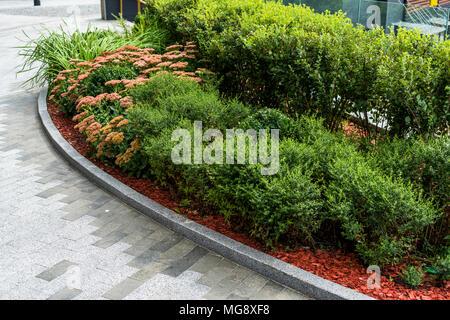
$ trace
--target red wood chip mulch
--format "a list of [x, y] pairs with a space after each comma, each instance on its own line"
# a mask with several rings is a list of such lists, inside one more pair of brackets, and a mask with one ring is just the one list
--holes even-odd
[[[207, 227], [254, 248], [267, 253], [286, 262], [324, 278], [378, 299], [407, 300], [413, 299], [424, 300], [450, 300], [450, 281], [439, 287], [427, 276], [423, 284], [417, 289], [411, 289], [395, 281], [401, 266], [382, 269], [381, 288], [377, 290], [366, 288], [368, 275], [363, 265], [359, 262], [354, 254], [337, 250], [333, 251], [320, 249], [315, 252], [307, 248], [286, 252], [283, 248], [279, 248], [275, 251], [268, 251], [262, 244], [243, 233], [233, 231], [222, 216], [210, 216], [204, 217], [197, 212], [180, 207], [179, 203], [168, 190], [149, 180], [129, 177], [117, 167], [104, 164], [96, 159], [88, 158], [101, 169], [135, 190], [166, 207], [176, 211], [188, 218]], [[59, 110], [55, 104], [48, 103], [48, 110], [53, 122], [64, 138], [81, 154], [86, 156], [89, 150], [89, 145], [85, 142], [83, 134], [74, 129], [75, 122], [68, 118]]]

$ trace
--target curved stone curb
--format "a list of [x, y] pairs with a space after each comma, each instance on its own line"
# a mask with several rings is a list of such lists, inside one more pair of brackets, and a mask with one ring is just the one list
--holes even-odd
[[316, 299], [339, 300], [375, 300], [370, 297], [320, 277], [282, 261], [252, 248], [188, 219], [140, 194], [103, 171], [75, 150], [61, 135], [53, 123], [47, 110], [46, 98], [47, 94], [47, 88], [43, 88], [40, 93], [38, 101], [38, 112], [45, 131], [51, 142], [67, 161], [100, 187], [112, 193], [126, 203], [170, 229], [182, 235], [196, 243], [217, 253], [241, 265], [261, 274], [266, 277]]

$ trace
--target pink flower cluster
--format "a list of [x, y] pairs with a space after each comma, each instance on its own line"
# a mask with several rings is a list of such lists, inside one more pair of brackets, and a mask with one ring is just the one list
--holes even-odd
[[[128, 119], [124, 118], [129, 109], [134, 106], [132, 98], [126, 95], [129, 89], [149, 81], [149, 77], [159, 74], [168, 74], [189, 79], [201, 83], [203, 76], [213, 74], [206, 69], [188, 70], [189, 64], [186, 60], [195, 58], [195, 46], [192, 42], [185, 45], [178, 44], [167, 47], [164, 54], [156, 54], [152, 48], [141, 49], [136, 47], [127, 46], [114, 51], [106, 51], [91, 61], [81, 61], [77, 59], [70, 60], [70, 64], [75, 67], [61, 71], [54, 80], [54, 86], [48, 99], [61, 103], [67, 103], [67, 100], [58, 100], [62, 98], [69, 99], [75, 107], [76, 114], [72, 119], [79, 123], [74, 127], [86, 135], [86, 141], [90, 143], [96, 148], [96, 156], [116, 157], [116, 164], [121, 165], [128, 163], [135, 152], [139, 151], [139, 141], [137, 137], [127, 149], [117, 154], [114, 148], [126, 141], [124, 134], [125, 127], [130, 124]], [[104, 92], [96, 96], [86, 95], [86, 86], [91, 74], [98, 69], [110, 65], [134, 65], [140, 74], [133, 79], [113, 79], [102, 84], [115, 92], [109, 93]], [[111, 104], [123, 108], [124, 114], [117, 117], [104, 126], [96, 119], [92, 108], [101, 108], [103, 104]]]

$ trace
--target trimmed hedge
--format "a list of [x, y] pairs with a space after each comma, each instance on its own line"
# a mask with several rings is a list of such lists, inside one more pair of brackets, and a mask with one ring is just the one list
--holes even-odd
[[292, 115], [315, 115], [324, 118], [324, 125], [334, 131], [341, 123], [346, 114], [355, 114], [362, 118], [367, 130], [369, 121], [388, 126], [390, 134], [406, 137], [417, 135], [429, 138], [435, 134], [448, 134], [450, 111], [450, 41], [440, 41], [435, 38], [404, 30], [387, 34], [381, 29], [367, 31], [353, 25], [342, 13], [330, 14], [317, 14], [307, 7], [285, 6], [280, 2], [257, 0], [153, 0], [152, 10], [164, 23], [174, 38], [180, 41], [193, 40], [198, 43], [202, 57], [207, 60], [211, 69], [223, 77], [221, 90], [232, 95], [239, 95], [244, 102], [267, 107], [277, 108]]

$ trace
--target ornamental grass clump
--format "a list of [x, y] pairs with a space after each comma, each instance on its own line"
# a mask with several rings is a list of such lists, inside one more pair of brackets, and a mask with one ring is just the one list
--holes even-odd
[[19, 54], [25, 59], [19, 69], [19, 73], [27, 73], [33, 70], [33, 75], [23, 84], [33, 86], [41, 86], [53, 80], [61, 70], [70, 69], [73, 62], [78, 61], [78, 62], [89, 61], [99, 56], [103, 52], [109, 50], [115, 50], [127, 45], [136, 46], [144, 48], [153, 48], [160, 50], [164, 48], [168, 38], [167, 32], [162, 28], [157, 20], [146, 11], [137, 19], [146, 20], [137, 27], [130, 30], [122, 18], [118, 20], [121, 27], [119, 31], [107, 29], [105, 30], [93, 27], [89, 25], [85, 31], [77, 29], [71, 33], [66, 21], [57, 31], [42, 27], [36, 31], [38, 32], [38, 38], [32, 38], [24, 32], [25, 37], [24, 44], [18, 47], [20, 50]]

